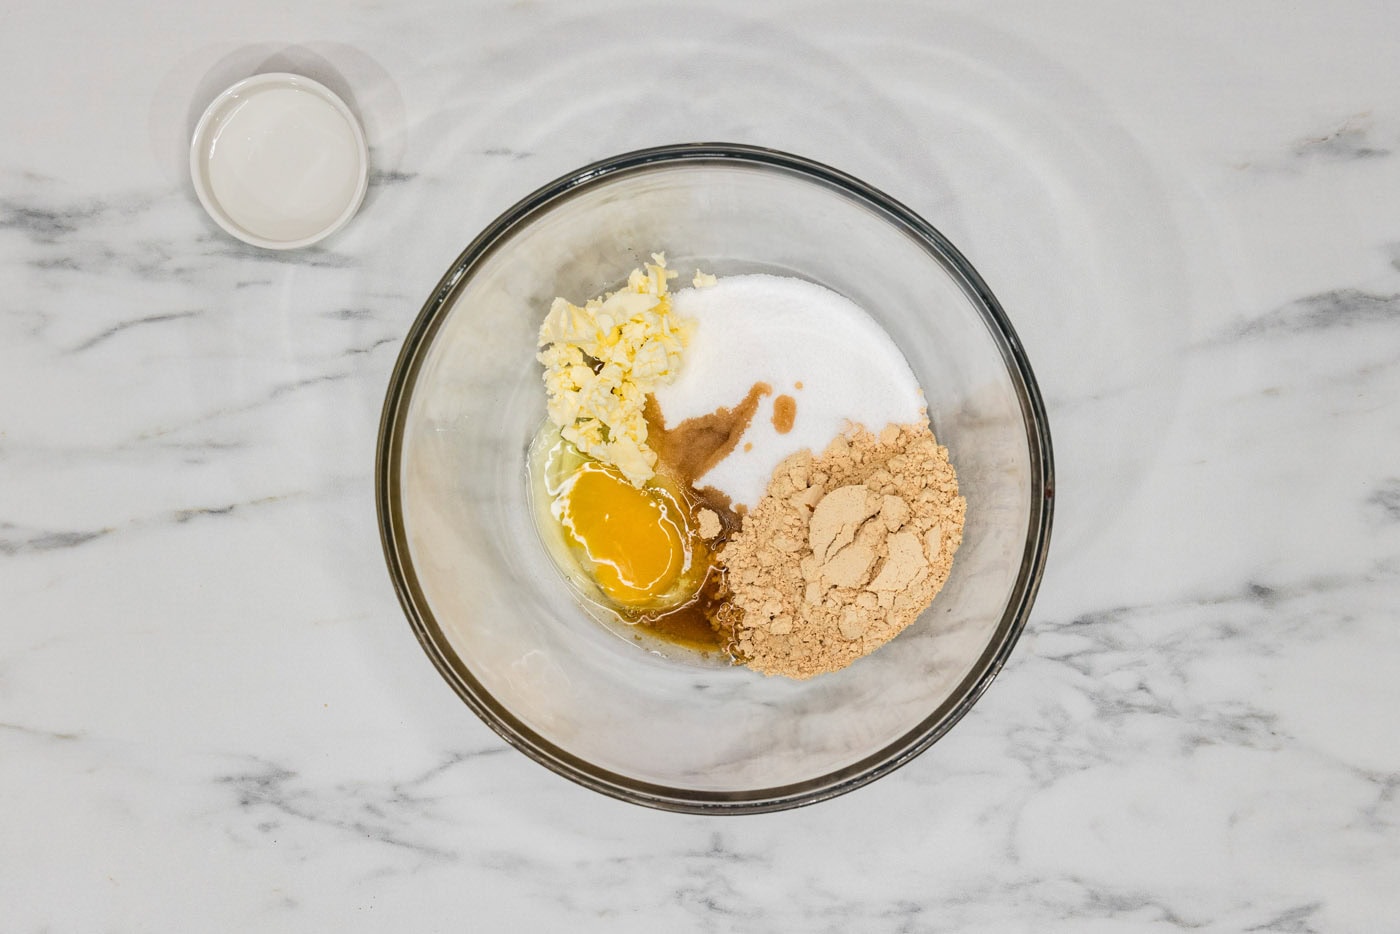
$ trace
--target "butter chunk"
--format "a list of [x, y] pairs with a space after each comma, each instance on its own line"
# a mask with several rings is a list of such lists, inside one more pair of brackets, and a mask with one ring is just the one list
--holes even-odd
[[537, 359], [544, 365], [548, 418], [561, 429], [561, 435], [587, 455], [616, 467], [638, 488], [654, 476], [656, 456], [647, 443], [648, 428], [642, 411], [647, 394], [676, 378], [693, 324], [672, 313], [667, 282], [678, 274], [665, 268], [664, 254], [653, 254], [653, 262], [629, 274], [627, 287], [578, 306], [556, 297], [539, 330]]

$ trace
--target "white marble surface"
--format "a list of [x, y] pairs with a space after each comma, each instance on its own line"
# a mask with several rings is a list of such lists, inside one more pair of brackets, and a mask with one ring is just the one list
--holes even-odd
[[[0, 15], [0, 925], [5, 932], [458, 930], [945, 931], [1374, 931], [1395, 929], [1400, 849], [1400, 63], [1395, 6], [1379, 2], [856, 4], [395, 3], [255, 0], [215, 6], [144, 0], [95, 4], [19, 2]], [[852, 795], [797, 812], [725, 820], [653, 813], [581, 790], [504, 746], [442, 683], [407, 630], [386, 577], [375, 530], [371, 477], [379, 403], [400, 339], [440, 272], [481, 226], [526, 191], [586, 161], [645, 144], [720, 138], [792, 149], [864, 177], [922, 212], [965, 250], [1006, 304], [1038, 371], [1054, 425], [1060, 496], [1050, 566], [1027, 635], [992, 690], [950, 735], [906, 768]], [[362, 215], [321, 249], [280, 256], [236, 244], [201, 214], [184, 171], [184, 139], [197, 113], [222, 85], [280, 64], [344, 91], [364, 117], [377, 172]]]

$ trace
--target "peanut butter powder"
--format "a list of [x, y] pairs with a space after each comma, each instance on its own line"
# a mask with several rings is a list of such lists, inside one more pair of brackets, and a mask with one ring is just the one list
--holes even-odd
[[734, 606], [743, 613], [734, 630], [739, 654], [749, 666], [761, 672], [801, 679], [843, 668], [886, 643], [918, 618], [946, 581], [962, 538], [966, 501], [959, 495], [955, 471], [925, 422], [884, 427], [878, 437], [862, 426], [851, 427], [816, 458], [806, 449], [784, 460], [774, 472], [763, 497], [722, 552]]

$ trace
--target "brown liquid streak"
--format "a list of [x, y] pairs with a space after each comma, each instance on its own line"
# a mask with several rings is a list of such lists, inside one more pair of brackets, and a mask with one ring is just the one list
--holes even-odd
[[[721, 531], [710, 547], [718, 551], [742, 525], [743, 508], [735, 509], [729, 497], [712, 486], [697, 486], [697, 481], [734, 450], [755, 415], [762, 397], [773, 392], [768, 383], [756, 382], [737, 406], [686, 420], [668, 429], [658, 402], [650, 395], [645, 399], [644, 414], [648, 427], [648, 445], [657, 453], [657, 470], [678, 484], [696, 512], [706, 507], [720, 518]], [[729, 591], [722, 568], [712, 566], [697, 594], [686, 604], [662, 613], [641, 615], [638, 624], [669, 641], [701, 650], [721, 650], [734, 655], [732, 608], [729, 604]]]
[[797, 409], [796, 401], [791, 395], [783, 394], [775, 397], [772, 421], [775, 430], [780, 434], [787, 434], [794, 425]]
[[742, 401], [731, 409], [721, 407], [712, 413], [684, 420], [674, 428], [667, 428], [659, 404], [651, 394], [646, 397], [643, 413], [648, 427], [647, 444], [656, 452], [659, 464], [669, 469], [669, 475], [681, 483], [692, 484], [731, 453], [750, 424], [762, 397], [772, 393], [771, 385], [758, 381], [750, 389]]

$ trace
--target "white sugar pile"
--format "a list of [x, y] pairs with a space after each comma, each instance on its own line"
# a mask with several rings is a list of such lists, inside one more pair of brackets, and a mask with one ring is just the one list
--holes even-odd
[[[696, 482], [698, 486], [715, 486], [737, 503], [753, 507], [761, 497], [777, 464], [804, 447], [820, 454], [850, 420], [878, 433], [886, 424], [914, 423], [923, 417], [925, 401], [916, 379], [895, 343], [865, 311], [843, 296], [805, 280], [767, 275], [722, 276], [714, 287], [681, 290], [673, 295], [673, 309], [697, 323], [678, 378], [654, 392], [667, 425], [737, 405], [757, 381], [772, 386], [735, 450]], [[797, 405], [791, 430], [782, 435], [773, 423], [775, 397], [790, 395]]]

